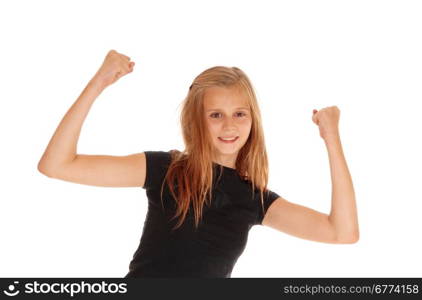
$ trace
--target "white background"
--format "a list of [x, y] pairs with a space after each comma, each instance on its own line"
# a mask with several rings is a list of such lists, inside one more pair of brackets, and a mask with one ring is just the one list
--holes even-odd
[[343, 148], [353, 180], [359, 213], [360, 239], [356, 244], [344, 245], [326, 244], [300, 239], [264, 226], [254, 226], [250, 232], [247, 247], [232, 271], [232, 277], [323, 277], [422, 276], [421, 166], [422, 30], [422, 6], [420, 1], [118, 1], [7, 1], [0, 4], [1, 47], [0, 64], [1, 187], [0, 192], [0, 277], [124, 277], [127, 273], [130, 260], [138, 245], [147, 208], [146, 194], [142, 188], [111, 188], [82, 185], [49, 178], [38, 172], [37, 164], [61, 119], [98, 69], [110, 48], [129, 56], [136, 64], [133, 71], [105, 90], [94, 103], [83, 126], [77, 150], [81, 154], [125, 155], [150, 150], [184, 149], [178, 120], [179, 106], [195, 76], [207, 68], [217, 65], [237, 66], [246, 72], [255, 87], [261, 109], [270, 164], [269, 188], [291, 201], [329, 214], [331, 203], [331, 184], [327, 150], [316, 125], [311, 120], [313, 110], [335, 105], [340, 109], [340, 132]]

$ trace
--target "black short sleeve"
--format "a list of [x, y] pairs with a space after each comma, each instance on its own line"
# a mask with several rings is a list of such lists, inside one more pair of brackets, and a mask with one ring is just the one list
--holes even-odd
[[144, 186], [141, 188], [148, 190], [148, 189], [161, 188], [161, 185], [171, 161], [171, 155], [169, 151], [145, 151], [146, 161], [146, 176]]
[[267, 193], [264, 192], [263, 196], [264, 206], [264, 213], [262, 210], [262, 206], [261, 202], [260, 193], [258, 193], [258, 211], [257, 216], [256, 225], [262, 225], [262, 221], [269, 207], [276, 199], [280, 197], [278, 194], [268, 189], [268, 193]]

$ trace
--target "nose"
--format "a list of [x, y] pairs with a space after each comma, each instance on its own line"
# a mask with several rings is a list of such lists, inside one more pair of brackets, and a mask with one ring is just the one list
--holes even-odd
[[235, 128], [235, 122], [232, 118], [228, 117], [224, 119], [223, 125], [223, 129], [228, 129]]

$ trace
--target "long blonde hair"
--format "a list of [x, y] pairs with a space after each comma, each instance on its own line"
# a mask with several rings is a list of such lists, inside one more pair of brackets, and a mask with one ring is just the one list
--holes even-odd
[[[207, 69], [199, 74], [194, 80], [182, 105], [180, 119], [185, 148], [182, 152], [175, 150], [170, 151], [172, 159], [161, 187], [161, 202], [162, 200], [164, 182], [167, 182], [171, 193], [176, 201], [177, 206], [175, 214], [172, 219], [180, 217], [178, 222], [173, 230], [179, 227], [184, 222], [191, 202], [194, 210], [195, 224], [197, 228], [202, 216], [203, 203], [212, 199], [213, 164], [212, 159], [212, 144], [204, 116], [204, 93], [207, 88], [217, 86], [230, 88], [235, 86], [245, 93], [251, 113], [252, 122], [250, 134], [247, 141], [239, 151], [236, 161], [236, 170], [241, 177], [252, 184], [252, 198], [255, 193], [255, 188], [260, 189], [262, 211], [263, 209], [263, 193], [267, 192], [268, 176], [268, 162], [260, 111], [253, 87], [247, 75], [240, 69], [236, 67], [216, 66]], [[174, 187], [174, 182], [177, 187], [177, 196]]]

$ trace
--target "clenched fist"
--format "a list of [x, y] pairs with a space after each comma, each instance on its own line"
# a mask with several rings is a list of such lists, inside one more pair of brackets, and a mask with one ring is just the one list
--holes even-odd
[[339, 135], [339, 130], [338, 126], [339, 122], [340, 112], [339, 108], [336, 106], [332, 106], [323, 108], [319, 111], [315, 109], [313, 111], [312, 120], [319, 128], [321, 138], [325, 139], [330, 137]]
[[103, 87], [107, 87], [115, 82], [120, 78], [125, 75], [133, 71], [133, 67], [135, 63], [130, 61], [130, 57], [129, 57], [114, 50], [110, 50], [107, 54], [100, 68], [97, 72], [94, 77]]

